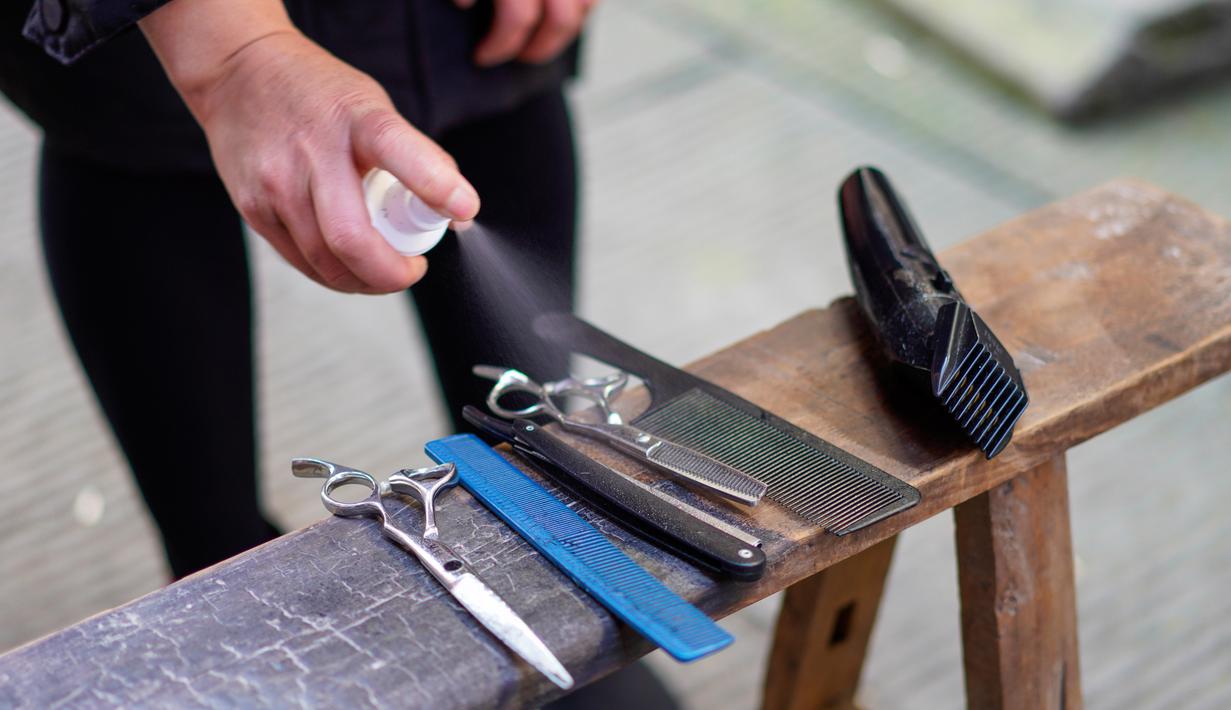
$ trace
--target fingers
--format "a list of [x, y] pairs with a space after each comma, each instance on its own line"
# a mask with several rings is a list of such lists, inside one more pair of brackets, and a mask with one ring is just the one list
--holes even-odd
[[312, 222], [319, 228], [320, 238], [329, 253], [369, 290], [381, 293], [403, 290], [421, 278], [426, 270], [426, 260], [421, 257], [407, 258], [397, 253], [374, 229], [362, 198], [360, 179], [351, 161], [339, 160], [316, 168], [311, 181], [310, 190], [314, 214]]
[[543, 16], [541, 22], [517, 57], [522, 62], [541, 63], [551, 60], [567, 47], [576, 37], [580, 30], [585, 16], [585, 9], [579, 0], [543, 0]]
[[306, 189], [294, 200], [284, 201], [279, 208], [279, 218], [286, 227], [299, 254], [317, 276], [316, 280], [331, 289], [346, 292], [362, 292], [368, 290], [368, 285], [351, 271], [330, 249], [317, 226], [309, 194]]
[[279, 169], [275, 164], [267, 163], [261, 167], [259, 182], [261, 189], [258, 197], [250, 196], [242, 201], [246, 209], [240, 210], [247, 220], [289, 263], [313, 280], [329, 288], [344, 292], [375, 293], [379, 291], [357, 275], [333, 253], [323, 236], [314, 213], [309, 177], [298, 177], [311, 173], [306, 165]]
[[312, 206], [328, 201], [331, 192], [318, 193], [314, 200], [306, 189], [300, 196], [302, 202], [296, 207], [291, 203], [280, 206], [281, 215], [272, 211], [263, 215], [247, 214], [246, 219], [253, 230], [266, 240], [288, 263], [315, 282], [333, 290], [349, 293], [379, 294], [403, 290], [422, 278], [426, 271], [427, 263], [423, 257], [407, 258], [397, 254], [376, 234], [379, 243], [366, 245], [366, 249], [375, 252], [387, 250], [393, 254], [393, 264], [373, 265], [367, 254], [362, 253], [356, 258], [351, 252], [352, 245], [344, 245], [334, 252], [337, 235], [344, 234], [344, 229], [320, 228], [317, 222], [342, 225], [345, 221], [328, 215], [319, 218]]
[[492, 66], [503, 63], [517, 57], [538, 25], [543, 14], [543, 0], [495, 0], [492, 28], [476, 49], [475, 62], [481, 66]]
[[278, 213], [272, 200], [267, 200], [258, 192], [243, 192], [235, 199], [235, 203], [246, 223], [259, 235], [263, 238], [289, 263], [303, 274], [321, 285], [328, 285], [322, 275], [308, 261], [292, 236], [290, 231]]
[[321, 277], [302, 255], [283, 223], [271, 213], [268, 217], [260, 218], [245, 218], [252, 230], [267, 241], [284, 260], [307, 277], [322, 285], [326, 285]]
[[520, 61], [538, 63], [549, 61], [566, 48], [578, 35], [589, 11], [597, 4], [597, 0], [496, 0], [492, 28], [476, 50], [475, 61], [481, 66], [493, 66], [516, 58]]
[[433, 141], [415, 129], [393, 110], [369, 112], [355, 123], [353, 139], [358, 163], [368, 166], [379, 166], [389, 171], [412, 192], [438, 212], [455, 220], [464, 221], [473, 219], [479, 210], [479, 195], [459, 172], [455, 161]]
[[372, 125], [374, 130], [356, 133], [370, 137], [365, 141], [356, 140], [354, 146], [334, 145], [335, 150], [317, 150], [314, 157], [284, 162], [271, 160], [258, 167], [250, 189], [237, 202], [246, 220], [293, 266], [317, 282], [337, 291], [359, 293], [389, 293], [406, 289], [423, 277], [427, 268], [426, 258], [400, 256], [373, 227], [362, 196], [361, 181], [356, 163], [385, 166], [437, 210], [469, 219], [477, 212], [478, 197], [458, 172], [452, 158], [390, 110], [381, 112], [388, 115]]

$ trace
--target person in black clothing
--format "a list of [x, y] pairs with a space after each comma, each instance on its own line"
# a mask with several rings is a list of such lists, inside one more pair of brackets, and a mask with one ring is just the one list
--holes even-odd
[[[474, 218], [482, 195], [482, 221], [491, 232], [519, 235], [526, 262], [536, 264], [534, 301], [547, 311], [572, 309], [577, 178], [572, 133], [562, 85], [577, 69], [577, 34], [594, 0], [285, 0], [186, 0], [38, 0], [31, 10], [9, 0], [0, 11], [0, 90], [44, 130], [39, 169], [39, 211], [45, 258], [58, 304], [78, 355], [162, 535], [172, 572], [178, 578], [278, 535], [259, 509], [253, 392], [251, 291], [241, 218], [306, 276], [340, 292], [383, 293], [411, 290], [455, 427], [462, 429], [461, 406], [483, 400], [487, 386], [468, 372], [474, 362], [517, 362], [539, 380], [566, 375], [567, 357], [521, 341], [533, 312], [520, 322], [497, 319], [459, 267], [456, 241], [447, 239], [432, 251], [430, 276], [423, 257], [399, 257], [371, 228], [360, 200], [360, 175], [375, 165], [390, 171], [430, 205], [460, 221]], [[668, 708], [675, 705], [654, 675], [638, 663], [551, 706]]]
[[276, 536], [259, 507], [253, 394], [252, 303], [241, 218], [305, 275], [334, 290], [363, 293], [410, 292], [433, 350], [438, 376], [457, 426], [462, 405], [483, 400], [484, 384], [468, 373], [475, 362], [523, 362], [542, 377], [564, 375], [565, 359], [498, 334], [524, 332], [527, 323], [503, 323], [489, 317], [477, 289], [461, 288], [456, 243], [447, 239], [431, 253], [432, 273], [425, 279], [426, 259], [401, 257], [371, 228], [361, 197], [360, 176], [371, 167], [385, 167], [433, 207], [459, 221], [475, 218], [482, 195], [485, 227], [527, 237], [521, 245], [541, 271], [527, 282], [547, 285], [539, 300], [547, 309], [572, 307], [576, 189], [573, 141], [562, 84], [576, 70], [576, 38], [590, 3], [585, 0], [496, 0], [471, 7], [473, 0], [288, 0], [107, 0], [39, 0], [32, 9], [10, 1], [0, 12], [9, 39], [0, 44], [0, 89], [44, 131], [39, 170], [40, 227], [51, 283], [74, 346], [158, 526], [174, 577], [181, 577]]

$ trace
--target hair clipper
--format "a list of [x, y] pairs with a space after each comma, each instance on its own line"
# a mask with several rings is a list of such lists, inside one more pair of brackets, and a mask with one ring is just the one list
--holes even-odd
[[923, 238], [905, 206], [883, 173], [870, 166], [856, 169], [841, 185], [839, 199], [849, 266], [859, 304], [891, 360], [934, 396], [989, 459], [999, 453], [1011, 439], [1013, 428], [1029, 402], [1021, 375], [1007, 350], [964, 299]]

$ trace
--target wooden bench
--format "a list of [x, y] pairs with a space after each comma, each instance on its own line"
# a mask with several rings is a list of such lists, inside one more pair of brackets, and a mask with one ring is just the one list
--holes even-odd
[[[897, 532], [949, 508], [955, 509], [968, 701], [970, 707], [1077, 708], [1081, 703], [1065, 462], [1065, 450], [1231, 369], [1231, 230], [1225, 221], [1146, 184], [1119, 181], [1025, 215], [940, 255], [961, 288], [1010, 349], [1023, 372], [1032, 400], [1009, 449], [990, 463], [948, 429], [918, 417], [880, 388], [870, 355], [875, 345], [849, 298], [807, 313], [695, 363], [691, 370], [856, 453], [921, 490], [919, 506], [851, 535], [837, 539], [769, 504], [750, 518], [765, 540], [770, 571], [757, 583], [720, 582], [620, 530], [583, 506], [578, 508], [670, 586], [719, 618], [778, 591], [787, 590], [764, 692], [767, 708], [851, 707]], [[0, 657], [0, 706], [72, 704], [504, 706], [534, 703], [554, 696], [553, 687], [488, 637], [409, 557], [382, 539], [371, 523], [331, 518]], [[460, 490], [442, 503], [442, 536], [458, 545], [482, 575], [544, 638], [582, 683], [639, 658], [649, 648]]]

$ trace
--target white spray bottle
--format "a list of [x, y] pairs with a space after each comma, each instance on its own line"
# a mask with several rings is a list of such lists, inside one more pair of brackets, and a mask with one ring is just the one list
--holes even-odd
[[442, 238], [450, 223], [451, 219], [436, 212], [395, 178], [391, 173], [381, 169], [372, 169], [363, 179], [364, 198], [373, 226], [395, 250], [404, 255], [410, 256], [421, 255], [433, 248]]

